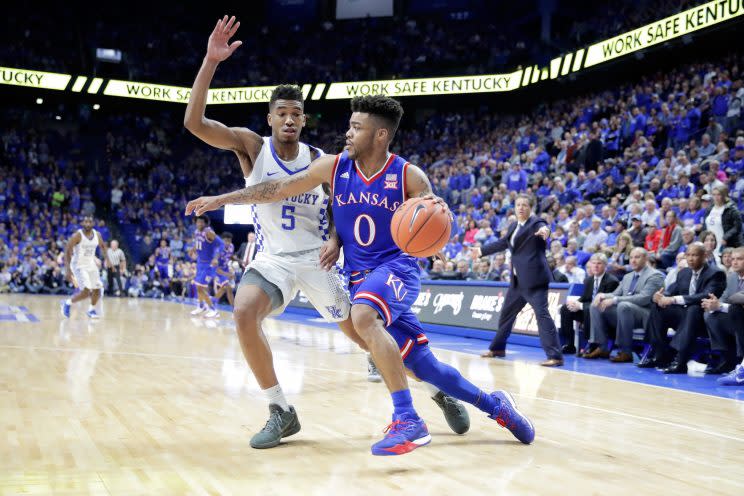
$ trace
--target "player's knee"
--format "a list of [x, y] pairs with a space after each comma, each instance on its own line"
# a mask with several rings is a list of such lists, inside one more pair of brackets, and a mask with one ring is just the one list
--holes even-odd
[[90, 295], [90, 290], [88, 288], [84, 288], [81, 290], [81, 294], [85, 297], [91, 296]]
[[351, 310], [351, 316], [353, 325], [356, 330], [363, 338], [375, 329], [381, 322], [378, 318], [378, 314], [371, 306], [359, 304], [353, 306]]

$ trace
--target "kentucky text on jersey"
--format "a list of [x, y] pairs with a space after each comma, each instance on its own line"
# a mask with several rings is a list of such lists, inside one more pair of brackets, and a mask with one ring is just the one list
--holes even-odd
[[304, 193], [297, 196], [290, 197], [285, 200], [286, 201], [302, 204], [315, 205], [319, 199], [320, 195], [311, 193]]

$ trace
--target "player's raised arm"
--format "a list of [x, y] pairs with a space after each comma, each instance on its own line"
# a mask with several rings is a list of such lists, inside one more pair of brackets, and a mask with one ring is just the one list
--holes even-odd
[[235, 127], [229, 127], [219, 122], [205, 117], [205, 111], [209, 86], [219, 63], [229, 58], [232, 54], [243, 42], [235, 41], [228, 45], [228, 41], [235, 34], [241, 22], [235, 22], [235, 17], [228, 19], [226, 15], [223, 19], [219, 20], [209, 38], [207, 53], [193, 85], [184, 119], [184, 126], [193, 134], [205, 142], [217, 148], [235, 151], [241, 158], [241, 165], [244, 169], [244, 174], [249, 175], [251, 170], [246, 170], [257, 156], [263, 142], [260, 136], [247, 128]]
[[306, 170], [285, 178], [261, 183], [229, 193], [217, 196], [203, 197], [190, 201], [186, 207], [185, 214], [190, 215], [193, 211], [198, 215], [215, 210], [227, 204], [256, 204], [271, 203], [309, 191], [321, 184], [331, 182], [331, 177], [336, 156], [332, 155], [324, 155], [313, 161]]

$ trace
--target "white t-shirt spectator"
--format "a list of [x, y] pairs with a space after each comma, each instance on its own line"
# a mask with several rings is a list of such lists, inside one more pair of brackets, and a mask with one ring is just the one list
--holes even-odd
[[714, 233], [716, 237], [719, 247], [723, 239], [722, 215], [725, 207], [723, 206], [718, 207], [714, 206], [711, 210], [709, 214], [706, 219], [706, 229]]
[[600, 228], [596, 231], [591, 230], [587, 233], [583, 243], [583, 250], [588, 251], [593, 251], [598, 248], [607, 240], [608, 236], [607, 232]]
[[115, 188], [111, 190], [111, 204], [115, 206], [118, 206], [121, 202], [122, 197], [123, 195], [123, 191], [117, 187], [113, 187]]

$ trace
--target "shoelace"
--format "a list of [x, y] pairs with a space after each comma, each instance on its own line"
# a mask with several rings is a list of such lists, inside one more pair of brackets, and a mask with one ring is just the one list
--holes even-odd
[[383, 431], [383, 433], [387, 433], [386, 437], [390, 437], [395, 435], [401, 432], [409, 430], [413, 427], [414, 423], [407, 421], [395, 420], [387, 426]]
[[281, 416], [279, 412], [273, 412], [270, 416], [263, 429], [264, 430], [271, 430], [275, 428], [281, 428]]

